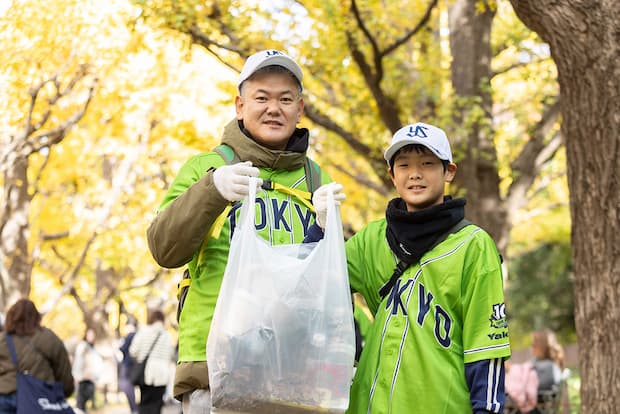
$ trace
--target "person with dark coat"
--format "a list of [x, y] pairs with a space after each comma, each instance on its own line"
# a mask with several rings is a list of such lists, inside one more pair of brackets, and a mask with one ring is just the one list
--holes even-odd
[[137, 326], [137, 322], [134, 318], [130, 318], [126, 325], [128, 334], [123, 338], [120, 348], [119, 348], [122, 353], [122, 359], [119, 365], [119, 387], [123, 392], [126, 395], [131, 413], [134, 414], [138, 412], [135, 394], [135, 387], [129, 378], [131, 369], [135, 363], [128, 352], [135, 335]]
[[74, 391], [75, 386], [71, 370], [71, 365], [68, 353], [61, 339], [51, 330], [41, 326], [41, 315], [33, 302], [28, 299], [19, 299], [7, 312], [3, 331], [0, 335], [0, 413], [7, 414], [16, 412], [17, 371], [10, 354], [6, 338], [7, 335], [12, 335], [20, 370], [25, 371], [36, 378], [46, 381], [64, 383], [64, 397], [69, 397]]

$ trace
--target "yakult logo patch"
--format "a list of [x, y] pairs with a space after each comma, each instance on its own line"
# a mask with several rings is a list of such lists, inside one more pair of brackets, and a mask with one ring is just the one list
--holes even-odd
[[497, 329], [503, 329], [507, 327], [507, 322], [506, 317], [505, 306], [504, 302], [499, 304], [494, 304], [492, 308], [492, 313], [489, 318], [491, 327]]

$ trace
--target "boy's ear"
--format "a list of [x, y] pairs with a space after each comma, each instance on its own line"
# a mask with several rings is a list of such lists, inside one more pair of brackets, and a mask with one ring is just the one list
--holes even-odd
[[447, 182], [452, 182], [456, 174], [457, 166], [455, 163], [448, 163], [446, 170], [444, 174], [445, 180]]

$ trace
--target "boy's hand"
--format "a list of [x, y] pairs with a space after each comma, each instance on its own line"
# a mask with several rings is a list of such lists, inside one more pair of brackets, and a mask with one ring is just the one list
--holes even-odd
[[[258, 177], [259, 173], [259, 169], [253, 166], [249, 160], [245, 162], [223, 166], [216, 169], [213, 174], [213, 181], [216, 188], [222, 196], [224, 198], [230, 201], [236, 201], [241, 200], [249, 193], [249, 183], [250, 177]], [[257, 191], [263, 183], [262, 179], [257, 178]]]
[[346, 198], [346, 195], [342, 192], [343, 186], [333, 181], [332, 183], [326, 184], [318, 188], [314, 193], [312, 199], [316, 214], [316, 222], [323, 230], [325, 227], [328, 197], [329, 192], [333, 192], [333, 197], [336, 205], [340, 205], [340, 202]]

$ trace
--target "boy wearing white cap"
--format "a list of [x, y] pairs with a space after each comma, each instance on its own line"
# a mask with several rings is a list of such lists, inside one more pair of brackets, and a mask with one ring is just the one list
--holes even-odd
[[[225, 154], [212, 151], [197, 155], [186, 162], [171, 185], [147, 233], [151, 254], [162, 267], [175, 268], [187, 264], [190, 278], [183, 280], [190, 287], [181, 296], [183, 305], [179, 315], [179, 353], [173, 395], [184, 402], [184, 412], [208, 413], [210, 403], [207, 391], [209, 385], [205, 348], [212, 318], [227, 261], [230, 242], [243, 198], [248, 194], [250, 177], [259, 177], [257, 193], [257, 232], [273, 245], [302, 242], [312, 221], [311, 192], [331, 179], [306, 157], [309, 141], [309, 130], [295, 127], [303, 115], [302, 71], [294, 60], [280, 51], [264, 50], [249, 57], [242, 69], [238, 83], [239, 93], [235, 100], [236, 118], [225, 127], [221, 143], [225, 145]], [[230, 160], [223, 159], [226, 154], [236, 156]], [[314, 177], [310, 181], [308, 171], [314, 171]]]
[[[350, 284], [353, 290], [362, 294], [376, 318], [367, 336], [351, 390], [351, 400], [347, 413], [358, 414], [406, 413], [417, 414], [500, 413], [504, 404], [504, 359], [511, 356], [504, 304], [501, 259], [494, 242], [484, 230], [464, 220], [464, 200], [444, 195], [444, 184], [453, 181], [457, 167], [453, 162], [448, 140], [442, 129], [423, 123], [415, 123], [398, 129], [384, 155], [392, 181], [399, 195], [388, 203], [385, 218], [370, 223], [347, 241], [346, 248]], [[319, 226], [324, 224], [326, 194], [329, 188], [338, 194], [343, 187], [332, 182], [318, 189], [313, 198]], [[306, 241], [316, 240], [320, 231], [314, 225]]]

